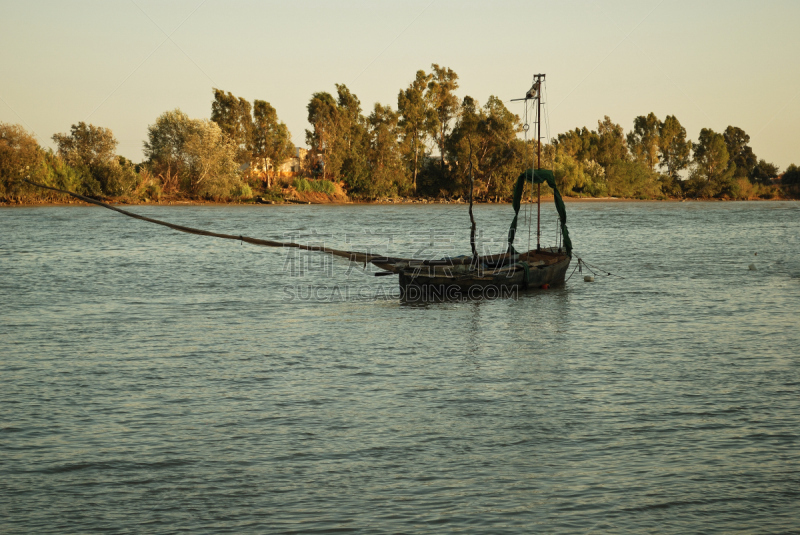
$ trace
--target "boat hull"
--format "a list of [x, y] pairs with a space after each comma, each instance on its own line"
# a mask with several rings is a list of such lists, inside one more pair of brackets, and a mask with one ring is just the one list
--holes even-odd
[[465, 271], [452, 266], [409, 266], [399, 272], [399, 282], [402, 298], [409, 301], [432, 300], [491, 299], [514, 297], [522, 291], [563, 285], [571, 259], [568, 255], [556, 255], [555, 258], [546, 258], [546, 262], [535, 265], [539, 262], [521, 262], [500, 268]]

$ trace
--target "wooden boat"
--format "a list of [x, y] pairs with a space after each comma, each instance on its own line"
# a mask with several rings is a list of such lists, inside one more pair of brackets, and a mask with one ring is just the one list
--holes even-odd
[[478, 257], [478, 264], [468, 263], [462, 264], [456, 263], [457, 259], [445, 259], [438, 261], [401, 263], [396, 265], [402, 297], [412, 300], [423, 299], [455, 299], [468, 298], [473, 299], [507, 297], [513, 296], [520, 290], [551, 287], [564, 284], [566, 272], [571, 260], [563, 249], [547, 248], [514, 255], [497, 255]]
[[[515, 214], [509, 231], [507, 252], [499, 255], [478, 256], [475, 245], [475, 223], [472, 212], [472, 190], [470, 194], [471, 241], [472, 255], [456, 258], [446, 258], [438, 260], [410, 260], [388, 259], [384, 264], [378, 259], [369, 260], [374, 264], [386, 270], [386, 274], [397, 273], [402, 297], [408, 300], [490, 298], [511, 296], [522, 290], [563, 285], [571, 259], [572, 246], [566, 224], [566, 211], [552, 172], [540, 168], [541, 154], [541, 89], [545, 74], [536, 74], [532, 86], [523, 99], [513, 99], [526, 101], [533, 100], [536, 105], [535, 123], [537, 128], [537, 169], [528, 169], [517, 178], [512, 203]], [[524, 185], [529, 182], [538, 186], [537, 205], [537, 248], [523, 253], [518, 253], [513, 246]], [[554, 192], [554, 199], [559, 215], [563, 246], [541, 248], [541, 182], [547, 183]]]

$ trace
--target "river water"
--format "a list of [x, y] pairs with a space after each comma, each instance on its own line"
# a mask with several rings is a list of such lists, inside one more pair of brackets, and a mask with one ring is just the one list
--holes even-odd
[[[396, 277], [380, 277], [344, 259], [183, 234], [94, 207], [4, 208], [0, 219], [0, 533], [537, 533], [800, 533], [800, 204], [794, 202], [662, 203], [591, 202], [566, 206], [576, 255], [612, 274], [587, 283], [577, 271], [563, 288], [533, 291], [505, 299], [407, 305], [396, 298]], [[416, 256], [467, 254], [469, 245], [467, 208], [458, 205], [346, 206], [136, 206], [136, 213], [219, 232]], [[482, 248], [499, 251], [511, 216], [509, 206], [476, 206]], [[543, 212], [545, 244], [552, 244], [556, 217], [550, 206]], [[527, 227], [517, 237], [527, 246]]]

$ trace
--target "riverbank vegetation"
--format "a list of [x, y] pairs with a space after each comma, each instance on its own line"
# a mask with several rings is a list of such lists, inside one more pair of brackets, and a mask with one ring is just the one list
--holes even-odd
[[[525, 125], [499, 98], [491, 95], [483, 105], [469, 96], [457, 97], [458, 77], [453, 70], [433, 63], [430, 72], [418, 71], [409, 86], [398, 91], [396, 109], [376, 102], [366, 115], [357, 96], [344, 84], [335, 84], [336, 92], [315, 92], [307, 104], [308, 129], [304, 132], [308, 149], [297, 149], [285, 124], [279, 120], [276, 110], [265, 100], [250, 101], [214, 88], [210, 119], [192, 119], [179, 109], [163, 112], [149, 127], [143, 146], [144, 161], [136, 164], [116, 154], [117, 141], [110, 129], [80, 122], [71, 126], [70, 132], [52, 135], [56, 150], [44, 148], [20, 125], [0, 123], [0, 203], [56, 202], [66, 200], [63, 195], [29, 185], [22, 178], [96, 198], [126, 202], [192, 200], [263, 202], [306, 201], [308, 196], [369, 201], [391, 198], [420, 199], [454, 199], [467, 197], [471, 174], [474, 178], [474, 197], [482, 202], [503, 202], [510, 198], [515, 178], [535, 161], [536, 142], [520, 138]], [[636, 117], [629, 133], [607, 116], [598, 121], [596, 130], [583, 127], [558, 134], [541, 148], [542, 167], [554, 170], [559, 189], [566, 197], [610, 197], [640, 199], [696, 198], [717, 199], [797, 198], [800, 194], [800, 169], [793, 163], [781, 174], [777, 166], [758, 158], [749, 144], [750, 138], [740, 127], [728, 126], [723, 133], [704, 127], [693, 142], [676, 116], [661, 118], [651, 113]]]

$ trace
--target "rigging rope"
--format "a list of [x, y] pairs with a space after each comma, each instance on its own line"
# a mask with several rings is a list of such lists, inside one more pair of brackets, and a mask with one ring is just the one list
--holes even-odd
[[[545, 117], [546, 135], [546, 139], [550, 140], [550, 132], [549, 115], [547, 109], [547, 107], [545, 107], [545, 114], [544, 112]], [[546, 102], [549, 101], [549, 97], [547, 95], [547, 86], [546, 82], [543, 82], [543, 84], [545, 95]]]

